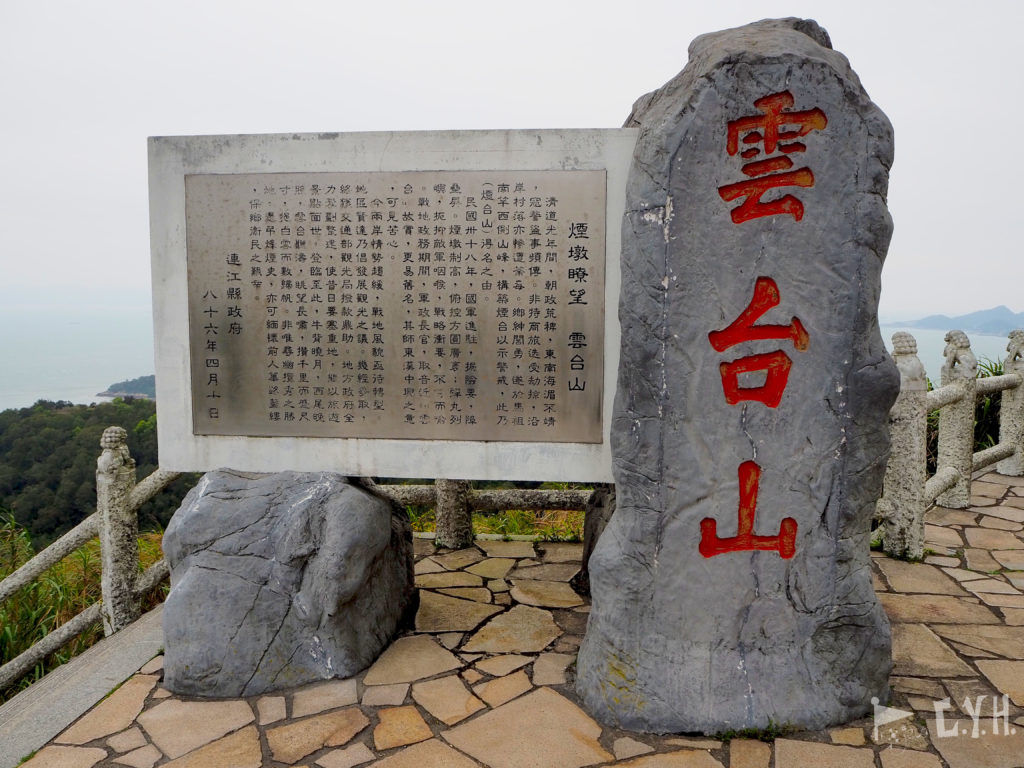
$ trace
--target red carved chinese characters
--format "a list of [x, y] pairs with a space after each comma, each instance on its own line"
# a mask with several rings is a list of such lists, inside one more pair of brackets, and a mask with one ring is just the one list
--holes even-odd
[[722, 538], [717, 537], [717, 522], [712, 518], [706, 518], [701, 521], [701, 539], [698, 551], [706, 558], [729, 552], [758, 550], [767, 551], [777, 551], [783, 559], [792, 558], [795, 552], [795, 543], [797, 524], [795, 519], [788, 517], [781, 521], [779, 534], [775, 536], [757, 536], [753, 532], [759, 482], [761, 469], [754, 461], [744, 461], [738, 469], [740, 495], [737, 536]]
[[[731, 406], [743, 400], [759, 401], [771, 408], [778, 406], [788, 379], [791, 360], [781, 349], [770, 353], [747, 356], [734, 361], [720, 364], [720, 371], [726, 400]], [[759, 277], [756, 282], [753, 297], [747, 307], [727, 328], [709, 333], [708, 338], [713, 348], [720, 352], [746, 341], [761, 340], [790, 339], [796, 349], [802, 351], [807, 349], [809, 338], [804, 326], [795, 316], [788, 325], [753, 325], [757, 320], [780, 302], [780, 293], [775, 281], [767, 277]], [[756, 387], [740, 387], [739, 374], [765, 370], [766, 379], [763, 385]]]
[[[794, 556], [797, 521], [791, 517], [783, 519], [777, 536], [758, 536], [753, 533], [761, 468], [753, 461], [744, 461], [739, 468], [739, 503], [737, 536], [718, 538], [717, 523], [713, 518], [702, 519], [699, 552], [708, 558], [724, 553], [755, 550], [776, 551], [784, 560]], [[772, 409], [779, 406], [793, 361], [780, 349], [772, 352], [748, 355], [720, 365], [720, 373], [726, 402], [731, 405], [744, 401], [759, 402]], [[788, 325], [754, 324], [769, 310], [779, 305], [781, 298], [777, 284], [769, 276], [756, 279], [753, 296], [749, 304], [728, 327], [708, 334], [710, 344], [717, 351], [722, 352], [740, 343], [758, 340], [790, 340], [797, 350], [804, 351], [808, 347], [809, 337], [805, 328], [798, 318], [793, 317]], [[758, 371], [765, 372], [765, 383], [754, 387], [740, 387], [739, 374]]]
[[[771, 408], [776, 408], [781, 400], [791, 366], [791, 359], [783, 352], [780, 350], [770, 353], [746, 356], [735, 361], [721, 364], [720, 371], [725, 397], [728, 404], [733, 405], [743, 400], [758, 401]], [[739, 374], [765, 370], [767, 376], [763, 385], [756, 387], [740, 387], [739, 382]]]
[[[718, 191], [723, 200], [729, 202], [743, 197], [743, 202], [730, 212], [733, 222], [738, 224], [758, 217], [786, 214], [791, 215], [797, 221], [802, 219], [804, 211], [803, 203], [790, 193], [770, 201], [761, 201], [762, 196], [771, 190], [782, 187], [810, 187], [814, 185], [814, 174], [808, 167], [791, 170], [795, 163], [786, 155], [805, 152], [806, 144], [795, 140], [815, 130], [823, 130], [827, 124], [827, 117], [820, 108], [800, 111], [787, 111], [794, 103], [794, 98], [788, 90], [757, 99], [754, 104], [763, 114], [741, 117], [728, 123], [727, 151], [730, 156], [740, 155], [745, 160], [753, 160], [742, 166], [741, 171], [752, 179], [721, 186]], [[754, 145], [740, 151], [740, 143], [747, 145], [763, 144], [764, 159], [754, 160], [763, 151]], [[781, 130], [786, 126], [795, 127], [790, 130]]]
[[[796, 169], [789, 155], [806, 152], [806, 144], [796, 140], [827, 125], [827, 117], [821, 109], [791, 110], [796, 100], [788, 90], [758, 98], [754, 103], [760, 114], [741, 117], [728, 123], [726, 149], [729, 156], [739, 155], [746, 162], [740, 170], [750, 179], [718, 187], [719, 196], [727, 202], [740, 199], [740, 204], [729, 212], [736, 225], [760, 217], [788, 214], [799, 222], [804, 216], [804, 204], [791, 193], [769, 200], [761, 200], [765, 193], [778, 188], [814, 186], [814, 174], [808, 166]], [[785, 560], [794, 557], [797, 523], [791, 516], [781, 520], [778, 536], [757, 536], [754, 530], [761, 467], [753, 461], [745, 461], [739, 467], [739, 502], [737, 535], [721, 539], [717, 534], [717, 521], [711, 518], [702, 519], [699, 551], [706, 558], [730, 552], [751, 551], [775, 551]], [[758, 402], [769, 408], [779, 407], [793, 362], [781, 348], [770, 352], [747, 355], [719, 365], [725, 401], [731, 406], [745, 401]], [[757, 277], [751, 302], [728, 327], [707, 334], [711, 346], [720, 353], [747, 341], [789, 340], [798, 351], [807, 350], [809, 334], [798, 318], [793, 317], [788, 325], [756, 324], [763, 315], [780, 304], [780, 290], [771, 277]], [[740, 375], [763, 372], [764, 382], [755, 386], [740, 386]]]

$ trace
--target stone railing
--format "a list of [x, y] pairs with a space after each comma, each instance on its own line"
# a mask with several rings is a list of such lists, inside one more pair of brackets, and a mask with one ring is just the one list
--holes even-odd
[[[886, 471], [883, 494], [878, 504], [884, 550], [892, 556], [919, 560], [923, 555], [925, 510], [933, 503], [950, 508], [969, 507], [972, 473], [995, 464], [997, 472], [1017, 477], [1024, 473], [1024, 330], [1011, 331], [1002, 375], [977, 378], [977, 362], [965, 333], [955, 330], [946, 334], [945, 362], [941, 370], [940, 387], [929, 392], [923, 366], [917, 356], [917, 342], [910, 333], [899, 332], [893, 335], [893, 357], [900, 371], [901, 391], [890, 413], [891, 452]], [[981, 451], [973, 451], [976, 398], [1002, 391], [998, 444]], [[930, 478], [927, 473], [927, 422], [929, 413], [939, 410], [936, 472]]]
[[[998, 462], [997, 470], [1006, 475], [1024, 476], [1024, 330], [1012, 331], [1003, 375], [977, 379], [977, 365], [966, 334], [953, 330], [948, 335], [940, 387], [929, 392], [914, 337], [904, 332], [893, 335], [893, 356], [901, 374], [901, 391], [890, 413], [891, 451], [878, 510], [885, 552], [900, 558], [922, 557], [925, 509], [934, 502], [955, 509], [969, 506], [971, 473]], [[100, 536], [102, 560], [102, 598], [0, 669], [0, 691], [10, 687], [41, 661], [102, 620], [107, 636], [134, 622], [140, 615], [142, 598], [168, 577], [168, 566], [163, 559], [139, 575], [137, 509], [179, 476], [177, 472], [158, 470], [136, 485], [135, 463], [127, 451], [125, 430], [113, 426], [104, 431], [97, 467], [97, 511], [0, 583], [0, 603], [91, 539]], [[365, 477], [359, 482], [370, 490], [401, 505], [433, 505], [436, 510], [436, 542], [452, 549], [471, 545], [473, 536], [471, 515], [474, 510], [587, 510], [588, 516], [608, 517], [601, 491], [583, 490], [472, 490], [468, 481], [439, 479], [432, 485], [377, 485]], [[975, 398], [1003, 390], [998, 444], [980, 452], [973, 452]], [[938, 469], [928, 478], [926, 450], [928, 413], [939, 409]]]
[[102, 621], [105, 634], [109, 635], [127, 626], [140, 616], [142, 598], [168, 577], [168, 566], [162, 559], [140, 575], [139, 562], [137, 510], [147, 501], [178, 477], [180, 473], [158, 470], [137, 484], [135, 462], [130, 456], [126, 444], [127, 432], [121, 427], [110, 427], [104, 431], [101, 441], [102, 452], [97, 462], [97, 511], [0, 582], [0, 604], [97, 535], [100, 540], [102, 569], [101, 578], [102, 598], [46, 636], [36, 644], [0, 668], [0, 692], [12, 686], [44, 659]]
[[436, 539], [437, 545], [455, 549], [471, 546], [473, 539], [471, 511], [516, 509], [527, 510], [586, 510], [593, 494], [593, 490], [472, 490], [468, 481], [444, 479], [436, 479], [434, 485], [376, 485], [363, 478], [362, 485], [400, 505], [434, 505], [436, 513]]

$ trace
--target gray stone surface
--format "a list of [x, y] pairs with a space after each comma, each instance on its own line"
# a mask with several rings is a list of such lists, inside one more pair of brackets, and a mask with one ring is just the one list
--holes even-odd
[[924, 367], [917, 355], [917, 342], [911, 334], [897, 331], [892, 338], [894, 359], [900, 374], [900, 393], [890, 412], [891, 457], [887, 465], [883, 486], [883, 496], [876, 507], [881, 522], [883, 548], [890, 556], [920, 560], [924, 554], [924, 514], [931, 500], [925, 498], [925, 488], [928, 477], [927, 466], [927, 379]]
[[247, 696], [318, 680], [352, 675], [369, 666], [390, 640], [413, 599], [413, 559], [408, 519], [387, 502], [331, 473], [282, 473], [258, 475], [219, 469], [204, 476], [172, 518], [164, 537], [164, 550], [171, 569], [172, 588], [164, 612], [166, 687], [178, 694], [231, 697]]
[[[638, 100], [628, 124], [641, 129], [627, 191], [622, 257], [622, 349], [611, 439], [618, 506], [588, 562], [594, 606], [579, 657], [577, 688], [588, 708], [604, 722], [634, 731], [712, 732], [781, 723], [818, 728], [868, 713], [873, 695], [885, 700], [890, 662], [890, 626], [873, 592], [869, 569], [869, 528], [888, 453], [887, 413], [897, 393], [898, 374], [882, 343], [876, 319], [880, 272], [892, 229], [885, 198], [893, 149], [891, 124], [868, 98], [844, 56], [831, 50], [826, 32], [812, 22], [788, 18], [699, 37], [691, 46], [688, 67], [663, 88]], [[735, 155], [727, 153], [727, 125], [744, 117], [765, 117], [754, 101], [787, 91], [795, 101], [783, 111], [821, 110], [827, 119], [798, 140], [806, 149], [787, 154], [769, 149], [765, 134], [741, 134]], [[803, 208], [736, 221], [736, 211], [756, 198], [726, 199], [729, 186], [749, 179], [740, 169], [766, 157], [814, 172], [812, 185], [771, 188], [760, 203], [792, 195]], [[786, 517], [796, 526], [791, 549], [714, 552], [706, 525], [714, 520], [719, 538], [736, 538], [742, 480], [747, 499], [756, 485], [755, 536], [777, 536]], [[792, 367], [778, 403], [751, 399], [766, 373], [738, 373], [739, 400], [727, 403], [722, 365], [777, 350], [789, 357]], [[780, 300], [747, 324], [806, 330], [807, 342], [769, 330], [716, 351], [709, 334], [729, 328], [751, 304], [760, 277], [774, 280]], [[753, 461], [760, 469], [759, 482], [741, 470]], [[754, 160], [739, 153], [764, 148]]]

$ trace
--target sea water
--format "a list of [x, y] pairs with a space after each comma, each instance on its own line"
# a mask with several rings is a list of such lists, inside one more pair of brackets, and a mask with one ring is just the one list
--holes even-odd
[[154, 366], [151, 310], [148, 306], [123, 307], [13, 308], [0, 307], [0, 410], [30, 406], [40, 399], [88, 404], [107, 400], [96, 395], [114, 383], [154, 373]]
[[[880, 329], [887, 349], [892, 352], [892, 335], [898, 331], [904, 331], [911, 334], [917, 340], [918, 356], [925, 368], [927, 375], [935, 387], [940, 385], [940, 373], [944, 360], [943, 353], [946, 343], [944, 339], [946, 330], [919, 329], [902, 326], [881, 325]], [[996, 336], [973, 333], [968, 333], [972, 351], [979, 362], [986, 361], [1003, 361], [1007, 353], [1008, 338], [1004, 336]]]

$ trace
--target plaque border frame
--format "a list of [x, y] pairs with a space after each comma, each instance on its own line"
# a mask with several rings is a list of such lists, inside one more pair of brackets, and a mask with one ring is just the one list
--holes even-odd
[[[621, 239], [626, 182], [639, 129], [610, 129], [447, 131], [238, 135], [154, 137], [148, 138], [151, 256], [160, 468], [177, 471], [205, 471], [223, 466], [251, 472], [298, 471], [332, 471], [355, 476], [597, 482], [612, 482], [610, 432], [621, 337], [618, 319]], [[601, 443], [572, 443], [351, 438], [217, 436], [193, 434], [188, 309], [184, 179], [187, 174], [375, 171], [482, 171], [493, 170], [605, 170], [607, 174], [605, 223], [604, 368]]]

